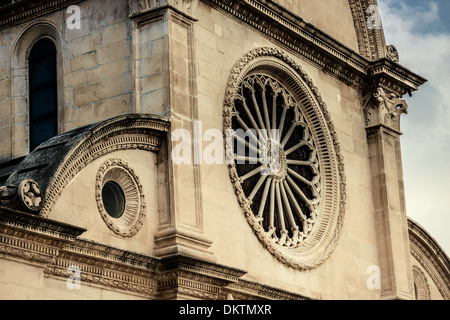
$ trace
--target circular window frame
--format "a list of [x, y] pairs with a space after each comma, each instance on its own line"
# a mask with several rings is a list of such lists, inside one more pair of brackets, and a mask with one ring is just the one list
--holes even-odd
[[342, 231], [345, 212], [346, 186], [343, 159], [332, 119], [318, 90], [304, 70], [291, 58], [281, 50], [274, 48], [256, 48], [238, 61], [232, 72], [227, 88], [224, 106], [224, 135], [229, 134], [228, 130], [233, 130], [233, 117], [235, 102], [244, 79], [252, 75], [267, 75], [282, 84], [298, 103], [301, 111], [307, 122], [315, 143], [322, 173], [321, 186], [322, 196], [319, 207], [317, 220], [310, 235], [298, 246], [294, 248], [287, 248], [275, 243], [261, 225], [251, 207], [251, 203], [247, 197], [241, 185], [235, 162], [228, 163], [230, 176], [239, 202], [249, 224], [265, 248], [281, 262], [290, 267], [302, 270], [309, 270], [317, 267], [327, 260], [336, 247]]
[[[142, 186], [134, 170], [125, 162], [119, 159], [110, 159], [101, 166], [98, 172], [96, 180], [96, 200], [98, 209], [102, 218], [108, 227], [115, 233], [123, 237], [131, 237], [137, 234], [141, 228], [146, 214], [146, 204]], [[105, 185], [109, 182], [113, 182], [120, 187], [123, 193], [125, 202], [123, 212], [121, 216], [117, 218], [112, 217], [107, 211], [104, 204], [104, 200], [102, 195]]]
[[[102, 189], [102, 193], [103, 205], [106, 211], [111, 218], [117, 219], [121, 218], [125, 212], [126, 204], [126, 196], [124, 191], [120, 185], [113, 180], [110, 180], [105, 182]], [[115, 208], [111, 208], [114, 212], [108, 209], [107, 201], [105, 201], [105, 196], [111, 198], [115, 199]], [[119, 208], [116, 207], [119, 206]]]

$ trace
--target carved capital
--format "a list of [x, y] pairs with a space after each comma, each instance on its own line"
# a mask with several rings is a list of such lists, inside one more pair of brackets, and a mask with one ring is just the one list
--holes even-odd
[[373, 94], [373, 92], [368, 95], [365, 100], [365, 114], [367, 127], [382, 125], [398, 132], [400, 132], [400, 118], [403, 113], [407, 114], [408, 107], [406, 101], [397, 97], [395, 94], [386, 92], [383, 88], [378, 88]]
[[197, 4], [198, 6], [198, 0], [129, 0], [130, 8], [130, 16], [134, 17], [143, 14], [157, 10], [167, 8], [171, 8], [182, 13], [190, 18], [194, 18], [196, 14]]

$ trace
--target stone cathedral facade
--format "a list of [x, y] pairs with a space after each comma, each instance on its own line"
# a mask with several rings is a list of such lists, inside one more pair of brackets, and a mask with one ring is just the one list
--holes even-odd
[[402, 66], [394, 46], [386, 44], [375, 0], [38, 0], [1, 1], [0, 24], [0, 299], [232, 299], [236, 300], [275, 299], [450, 299], [450, 266], [448, 256], [422, 227], [406, 216], [400, 143], [402, 118], [409, 108], [402, 97], [413, 94], [427, 80]]

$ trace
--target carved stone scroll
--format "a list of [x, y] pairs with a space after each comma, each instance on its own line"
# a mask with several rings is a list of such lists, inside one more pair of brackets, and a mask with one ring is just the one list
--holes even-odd
[[403, 113], [407, 114], [408, 110], [407, 102], [399, 98], [395, 94], [387, 93], [383, 88], [378, 88], [376, 92], [369, 95], [366, 100], [365, 109], [366, 123], [367, 127], [370, 127], [378, 125], [383, 125], [398, 132], [400, 131], [400, 118]]

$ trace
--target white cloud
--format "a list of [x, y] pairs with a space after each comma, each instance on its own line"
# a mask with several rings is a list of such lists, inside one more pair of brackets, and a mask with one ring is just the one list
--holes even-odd
[[401, 64], [429, 80], [412, 98], [406, 98], [409, 105], [409, 115], [402, 117], [402, 129], [405, 134], [402, 138], [402, 150], [406, 196], [408, 215], [427, 229], [434, 238], [439, 242], [446, 252], [450, 252], [450, 236], [447, 229], [450, 225], [450, 91], [450, 34], [426, 32], [434, 29], [433, 24], [439, 22], [439, 3], [435, 1], [425, 2], [426, 6], [421, 6], [420, 11], [416, 8], [409, 6], [403, 2], [398, 5], [397, 1], [389, 0], [378, 0], [382, 16], [386, 39], [388, 44], [394, 44], [399, 51]]

